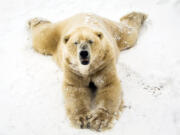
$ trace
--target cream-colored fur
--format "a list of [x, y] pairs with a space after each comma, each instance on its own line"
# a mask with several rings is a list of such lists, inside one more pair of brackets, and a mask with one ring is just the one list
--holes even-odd
[[[33, 43], [34, 49], [40, 53], [45, 54], [52, 55], [57, 63], [62, 69], [64, 74], [63, 85], [63, 90], [67, 115], [74, 126], [80, 128], [90, 128], [99, 131], [111, 128], [113, 120], [118, 117], [119, 110], [123, 103], [121, 86], [117, 75], [116, 62], [120, 51], [132, 47], [136, 42], [140, 28], [146, 18], [145, 14], [133, 12], [120, 19], [120, 22], [116, 22], [91, 14], [78, 14], [65, 20], [55, 23], [53, 23], [36, 18], [29, 21], [29, 25], [32, 33]], [[89, 48], [91, 57], [89, 65], [82, 65], [79, 60], [78, 53], [78, 46], [73, 43], [77, 42], [80, 44], [86, 42]], [[96, 93], [94, 94], [89, 86], [90, 82], [94, 84], [97, 89]], [[91, 45], [87, 42], [90, 40], [94, 42]]]

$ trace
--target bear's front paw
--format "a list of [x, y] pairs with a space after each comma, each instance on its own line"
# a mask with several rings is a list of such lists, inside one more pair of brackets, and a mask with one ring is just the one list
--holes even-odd
[[90, 115], [88, 116], [89, 120], [88, 125], [91, 129], [98, 131], [100, 131], [112, 128], [113, 123], [112, 123], [115, 118], [115, 115], [111, 113], [104, 109], [100, 108], [98, 109]]
[[75, 116], [74, 116], [71, 118], [70, 119], [73, 126], [77, 128], [82, 128], [80, 129], [84, 128], [88, 128], [88, 118], [86, 114], [79, 114]]

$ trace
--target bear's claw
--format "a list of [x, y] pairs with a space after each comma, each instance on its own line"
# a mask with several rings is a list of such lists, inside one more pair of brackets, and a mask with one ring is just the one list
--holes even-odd
[[112, 123], [115, 117], [114, 115], [103, 109], [98, 109], [98, 110], [91, 114], [91, 116], [89, 120], [89, 125], [91, 130], [92, 129], [98, 131], [100, 131], [112, 128], [113, 123]]

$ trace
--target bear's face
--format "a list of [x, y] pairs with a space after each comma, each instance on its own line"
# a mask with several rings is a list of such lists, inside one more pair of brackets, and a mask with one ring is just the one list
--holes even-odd
[[[74, 68], [78, 68], [78, 70], [82, 70], [79, 68], [82, 68], [88, 70], [90, 66], [91, 65], [92, 65], [94, 61], [97, 61], [101, 59], [104, 52], [105, 46], [103, 40], [103, 35], [101, 32], [95, 31], [89, 28], [83, 27], [82, 28], [78, 28], [76, 29], [71, 33], [64, 37], [64, 47], [63, 47], [65, 55], [64, 54], [66, 60], [69, 64], [73, 65]], [[88, 71], [83, 71], [86, 72]]]

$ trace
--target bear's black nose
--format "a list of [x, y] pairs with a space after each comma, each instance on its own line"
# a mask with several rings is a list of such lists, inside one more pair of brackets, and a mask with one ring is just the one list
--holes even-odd
[[81, 58], [87, 58], [88, 56], [88, 51], [80, 51], [80, 54]]

